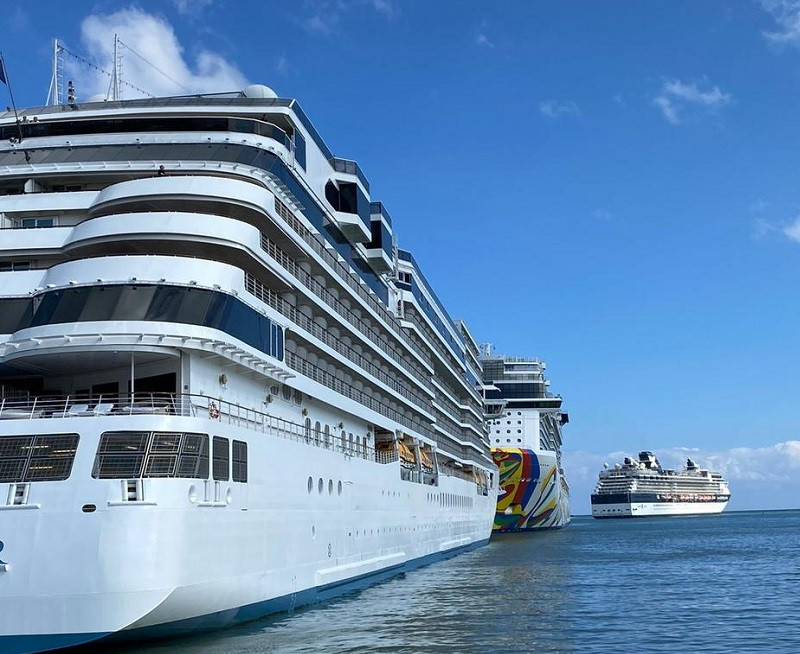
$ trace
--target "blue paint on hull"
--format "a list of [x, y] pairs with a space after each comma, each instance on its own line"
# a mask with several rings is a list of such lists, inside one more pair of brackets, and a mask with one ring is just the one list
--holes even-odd
[[289, 611], [302, 606], [322, 602], [348, 593], [357, 591], [389, 579], [399, 574], [484, 546], [490, 541], [487, 539], [442, 552], [430, 554], [404, 563], [342, 581], [223, 611], [165, 624], [113, 633], [61, 634], [49, 635], [0, 636], [0, 654], [31, 654], [92, 643], [102, 640], [103, 644], [137, 640], [146, 640], [166, 638], [223, 628], [263, 617], [267, 615]]

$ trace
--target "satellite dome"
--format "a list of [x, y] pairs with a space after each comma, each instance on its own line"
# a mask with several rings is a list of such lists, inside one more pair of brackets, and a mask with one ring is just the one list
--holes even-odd
[[243, 95], [248, 98], [276, 98], [279, 96], [270, 87], [260, 84], [253, 84], [245, 87], [242, 91]]

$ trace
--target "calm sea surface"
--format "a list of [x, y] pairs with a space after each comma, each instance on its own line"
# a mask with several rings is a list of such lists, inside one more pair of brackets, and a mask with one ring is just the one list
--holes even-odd
[[579, 516], [564, 530], [493, 538], [489, 546], [325, 604], [203, 636], [125, 648], [103, 649], [103, 654], [159, 654], [393, 652], [460, 653], [483, 652], [743, 652], [800, 653], [800, 511], [727, 513], [720, 516], [598, 521]]

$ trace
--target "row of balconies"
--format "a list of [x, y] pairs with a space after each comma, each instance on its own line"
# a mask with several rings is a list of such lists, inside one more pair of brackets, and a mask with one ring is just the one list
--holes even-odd
[[342, 339], [334, 335], [331, 330], [324, 328], [310, 317], [281, 297], [274, 291], [261, 284], [251, 275], [245, 275], [245, 286], [249, 292], [325, 344], [346, 358], [401, 395], [426, 411], [430, 412], [430, 398], [414, 390], [397, 377], [389, 374], [388, 369], [377, 364], [369, 357], [351, 347]]

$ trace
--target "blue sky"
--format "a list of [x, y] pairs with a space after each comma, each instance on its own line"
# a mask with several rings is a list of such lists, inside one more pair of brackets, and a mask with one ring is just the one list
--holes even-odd
[[[300, 102], [335, 154], [358, 160], [372, 183], [373, 198], [387, 204], [403, 246], [411, 249], [453, 316], [465, 318], [477, 338], [508, 354], [544, 357], [553, 389], [563, 395], [572, 420], [565, 432], [565, 458], [577, 511], [588, 509], [588, 493], [603, 459], [648, 448], [677, 455], [693, 447], [732, 477], [735, 509], [798, 506], [800, 469], [800, 363], [797, 276], [800, 258], [800, 0], [605, 2], [403, 2], [399, 0], [278, 1], [210, 0], [61, 2], [4, 0], [7, 18], [2, 47], [19, 105], [42, 104], [47, 93], [52, 38], [58, 36], [74, 52], [106, 66], [113, 32], [168, 74], [154, 73], [128, 52], [123, 62], [123, 79], [153, 94], [232, 89], [246, 82], [265, 83]], [[80, 99], [104, 89], [108, 80], [83, 67], [72, 68]]]

